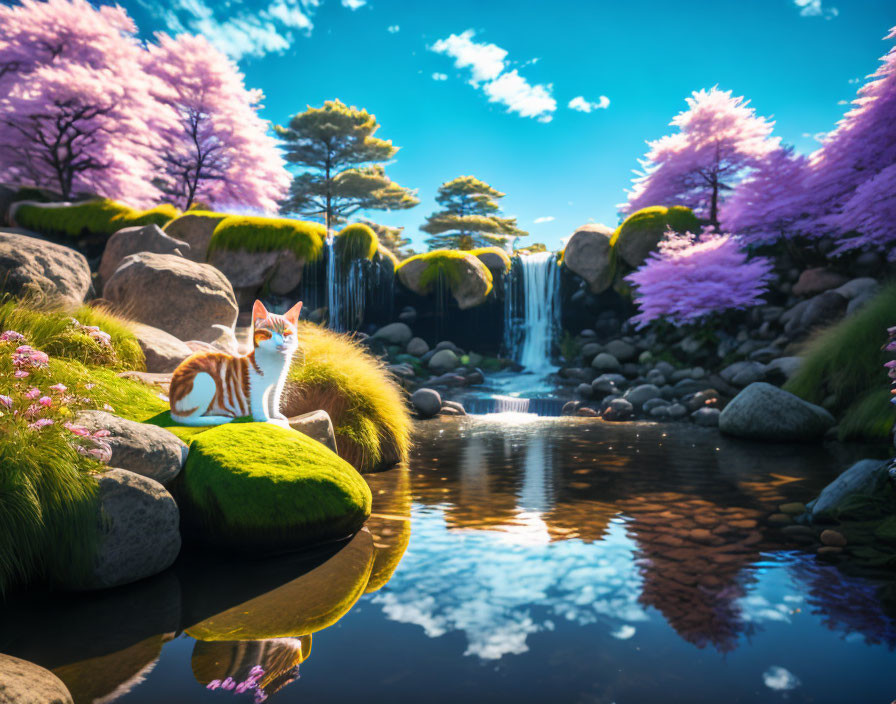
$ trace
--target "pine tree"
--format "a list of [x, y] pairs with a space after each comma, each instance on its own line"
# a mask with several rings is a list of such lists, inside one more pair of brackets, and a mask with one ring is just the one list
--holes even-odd
[[414, 249], [410, 246], [412, 243], [411, 239], [403, 236], [404, 227], [392, 227], [380, 224], [367, 219], [361, 218], [358, 222], [366, 225], [372, 229], [378, 238], [380, 245], [391, 252], [400, 260], [405, 259], [415, 254]]

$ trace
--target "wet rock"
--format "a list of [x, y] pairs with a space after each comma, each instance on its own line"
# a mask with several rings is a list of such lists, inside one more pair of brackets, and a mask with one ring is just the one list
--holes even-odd
[[149, 424], [131, 421], [103, 411], [95, 410], [88, 410], [79, 412], [76, 419], [78, 424], [83, 425], [93, 432], [102, 429], [108, 430], [112, 434], [106, 439], [112, 450], [112, 455], [109, 465], [135, 473], [158, 482], [163, 485], [168, 484], [179, 474], [187, 458], [188, 446], [176, 436], [164, 428]]
[[583, 345], [580, 353], [582, 358], [590, 362], [596, 355], [605, 350], [603, 346], [597, 343], [590, 342]]
[[623, 421], [631, 418], [634, 412], [634, 406], [627, 400], [620, 397], [609, 402], [607, 407], [603, 414], [604, 419], [610, 421]]
[[832, 546], [822, 546], [817, 549], [817, 554], [819, 558], [831, 561], [837, 560], [843, 554], [843, 548]]
[[593, 394], [592, 386], [590, 384], [582, 383], [576, 387], [575, 391], [576, 395], [581, 397], [585, 399], [590, 399]]
[[640, 408], [648, 401], [652, 399], [656, 399], [660, 397], [660, 391], [658, 387], [652, 384], [641, 384], [630, 389], [624, 394], [624, 398], [630, 402], [634, 408]]
[[766, 368], [763, 364], [753, 361], [742, 361], [731, 364], [720, 372], [720, 376], [724, 381], [737, 387], [745, 387], [755, 382], [762, 381], [766, 375]]
[[561, 416], [571, 416], [575, 415], [577, 410], [581, 407], [582, 401], [570, 401], [564, 404], [561, 410]]
[[321, 409], [289, 418], [289, 424], [292, 429], [302, 433], [324, 445], [333, 452], [338, 452], [332, 420], [327, 411]]
[[649, 413], [655, 408], [666, 407], [672, 404], [670, 401], [664, 398], [656, 397], [648, 400], [643, 404], [642, 409], [644, 412]]
[[807, 402], [788, 392], [763, 382], [757, 382], [744, 389], [726, 406], [719, 419], [719, 426], [722, 432], [739, 437], [763, 440], [792, 441], [813, 440], [821, 437], [836, 423], [830, 413], [821, 407]]
[[577, 408], [575, 415], [581, 417], [598, 417], [599, 413], [592, 408], [584, 406]]
[[411, 341], [413, 334], [409, 326], [402, 322], [396, 322], [384, 326], [376, 331], [372, 337], [374, 339], [383, 340], [389, 344], [398, 345], [404, 347]]
[[887, 462], [865, 458], [854, 464], [824, 488], [812, 506], [812, 519], [816, 521], [833, 520], [839, 518], [844, 508], [850, 504], [861, 507], [863, 496], [870, 500], [886, 491], [893, 491], [888, 485]]
[[694, 411], [691, 415], [691, 417], [697, 425], [708, 427], [714, 427], [718, 426], [720, 413], [719, 409], [715, 408], [704, 407]]
[[464, 406], [460, 403], [455, 401], [443, 400], [441, 409], [441, 413], [445, 414], [447, 412], [453, 415], [460, 415], [462, 416], [467, 415]]
[[785, 321], [785, 333], [793, 337], [806, 334], [814, 329], [831, 323], [841, 318], [848, 308], [848, 301], [841, 295], [833, 291], [826, 291], [808, 300], [801, 302], [786, 312], [782, 317], [782, 321]]
[[687, 409], [681, 404], [677, 403], [673, 403], [667, 407], [667, 414], [670, 419], [677, 420], [683, 418], [687, 415]]
[[398, 316], [398, 320], [409, 325], [413, 325], [416, 321], [417, 317], [417, 312], [415, 308], [410, 306], [406, 306], [401, 311]]
[[719, 393], [714, 389], [706, 389], [697, 392], [692, 396], [686, 399], [684, 404], [688, 409], [692, 413], [702, 408], [707, 407], [715, 408], [719, 403]]
[[606, 352], [602, 352], [595, 356], [591, 364], [592, 368], [601, 372], [619, 372], [621, 369], [621, 365], [618, 359]]
[[454, 343], [450, 341], [445, 340], [441, 341], [433, 348], [436, 353], [442, 350], [449, 350], [453, 351], [456, 355], [460, 356], [464, 355], [464, 350], [460, 348]]
[[442, 407], [442, 400], [440, 395], [437, 391], [427, 388], [421, 388], [414, 392], [410, 398], [412, 404], [422, 418], [431, 418], [438, 414]]
[[91, 274], [86, 258], [73, 249], [44, 240], [26, 231], [0, 228], [0, 290], [15, 296], [32, 296], [60, 302], [66, 305], [80, 304], [88, 293], [91, 283]]
[[73, 698], [61, 680], [51, 672], [31, 662], [0, 653], [0, 704], [73, 704]]
[[803, 357], [793, 356], [781, 357], [772, 360], [767, 364], [766, 371], [767, 376], [772, 379], [777, 378], [783, 381], [789, 380], [799, 369], [803, 361]]
[[806, 512], [806, 505], [801, 502], [788, 502], [790, 503], [781, 504], [778, 508], [780, 512], [790, 515], [800, 515]]
[[662, 373], [655, 369], [648, 371], [646, 378], [647, 382], [654, 385], [658, 387], [664, 386], [666, 384], [667, 380], [665, 376]]
[[407, 344], [406, 350], [408, 354], [418, 357], [421, 357], [431, 350], [427, 342], [420, 337], [412, 337]]
[[847, 538], [841, 533], [832, 529], [827, 529], [821, 532], [820, 539], [824, 545], [843, 548], [847, 545]]
[[460, 365], [459, 360], [455, 352], [449, 349], [443, 349], [436, 352], [429, 360], [428, 365], [429, 369], [436, 373], [442, 373], [452, 371]]
[[467, 385], [467, 381], [466, 377], [456, 373], [447, 373], [429, 378], [426, 383], [430, 386], [459, 387]]
[[605, 347], [606, 351], [620, 362], [627, 362], [634, 361], [637, 357], [637, 350], [632, 344], [620, 339], [610, 341]]
[[782, 513], [774, 513], [769, 516], [767, 520], [769, 524], [776, 525], [789, 525], [793, 523], [792, 517], [786, 514]]

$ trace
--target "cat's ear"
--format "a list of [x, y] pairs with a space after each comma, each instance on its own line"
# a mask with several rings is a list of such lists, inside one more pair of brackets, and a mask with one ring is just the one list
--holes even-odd
[[294, 325], [298, 322], [300, 313], [304, 302], [299, 301], [298, 303], [294, 305], [291, 309], [284, 314], [284, 316], [288, 321]]
[[263, 304], [260, 300], [256, 300], [253, 306], [252, 316], [253, 322], [266, 319], [268, 316], [268, 312]]

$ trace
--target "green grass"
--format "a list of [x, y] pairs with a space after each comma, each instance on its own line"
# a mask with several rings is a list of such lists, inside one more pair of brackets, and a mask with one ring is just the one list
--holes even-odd
[[486, 296], [493, 290], [493, 278], [489, 269], [482, 264], [480, 260], [468, 251], [447, 249], [440, 249], [412, 256], [400, 263], [396, 273], [411, 263], [421, 261], [427, 264], [420, 277], [420, 286], [423, 293], [430, 293], [438, 280], [442, 277], [452, 289], [462, 281], [464, 274], [463, 262], [483, 270], [488, 283]]
[[172, 485], [185, 527], [201, 540], [228, 548], [274, 551], [343, 538], [359, 530], [371, 512], [371, 494], [364, 480], [351, 466], [320, 443], [300, 433], [268, 423], [232, 423], [211, 428], [192, 437], [187, 463]]
[[407, 460], [410, 446], [411, 422], [402, 390], [391, 377], [382, 363], [351, 338], [309, 323], [299, 323], [299, 338], [302, 353], [290, 370], [282, 409], [285, 414], [292, 416], [320, 409], [327, 410], [333, 423], [339, 455], [360, 471], [372, 471], [390, 459]]
[[76, 238], [87, 234], [109, 236], [119, 230], [127, 227], [154, 224], [162, 227], [179, 215], [179, 211], [172, 205], [161, 205], [148, 210], [140, 211], [109, 199], [98, 199], [63, 207], [46, 208], [35, 205], [22, 205], [15, 211], [15, 220], [22, 227], [49, 236]]
[[[136, 338], [129, 328], [126, 320], [104, 310], [84, 305], [69, 310], [49, 309], [25, 301], [9, 298], [0, 303], [0, 331], [13, 330], [23, 334], [32, 346], [45, 352], [51, 356], [74, 360], [86, 364], [121, 370], [145, 370], [145, 358]], [[75, 318], [82, 326], [96, 326], [111, 336], [111, 346], [104, 346], [72, 324], [71, 318]]]
[[821, 331], [808, 341], [803, 352], [803, 365], [783, 388], [817, 405], [832, 395], [835, 403], [828, 408], [840, 421], [838, 432], [841, 440], [850, 439], [886, 440], [896, 418], [896, 408], [887, 402], [889, 381], [883, 365], [888, 358], [882, 347], [887, 339], [887, 328], [896, 325], [896, 283], [889, 283], [878, 295], [855, 314]]
[[319, 260], [322, 256], [326, 230], [322, 224], [291, 219], [250, 216], [231, 215], [223, 218], [215, 228], [208, 249], [209, 257], [215, 250], [242, 250], [248, 252], [264, 252], [280, 250], [292, 251], [298, 259], [310, 262]]
[[478, 257], [484, 254], [492, 254], [499, 257], [503, 263], [503, 271], [506, 273], [510, 271], [512, 263], [509, 255], [502, 249], [494, 246], [493, 246], [491, 247], [483, 247], [469, 250], [469, 254]]
[[378, 237], [370, 227], [362, 223], [355, 223], [347, 226], [337, 233], [334, 240], [334, 245], [337, 258], [343, 268], [347, 269], [354, 260], [362, 259], [371, 260], [377, 253], [379, 246]]

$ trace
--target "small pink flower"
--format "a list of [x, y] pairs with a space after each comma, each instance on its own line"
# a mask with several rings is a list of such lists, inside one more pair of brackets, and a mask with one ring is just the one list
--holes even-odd
[[25, 342], [25, 337], [19, 333], [12, 330], [8, 330], [0, 334], [0, 342]]
[[26, 418], [35, 418], [41, 413], [42, 409], [41, 407], [35, 404], [31, 404], [26, 410], [24, 414]]
[[37, 399], [40, 395], [40, 390], [36, 387], [32, 387], [30, 390], [23, 394], [24, 398], [31, 400]]
[[111, 435], [110, 431], [106, 429], [99, 429], [93, 433], [92, 437], [96, 438], [100, 438], [107, 437]]
[[0, 395], [0, 405], [1, 405], [7, 408], [11, 408], [13, 404], [13, 400], [10, 396]]
[[235, 681], [230, 677], [227, 677], [221, 684], [222, 689], [229, 690], [233, 690], [236, 685]]
[[222, 681], [219, 679], [212, 679], [206, 686], [207, 689], [212, 690], [216, 690], [221, 687]]
[[14, 372], [14, 377], [19, 379], [24, 378], [26, 378], [30, 376], [29, 372], [22, 370], [18, 370]]
[[111, 460], [112, 454], [111, 448], [107, 445], [103, 444], [103, 446], [92, 448], [87, 451], [87, 456], [97, 460], [103, 463], [107, 463]]
[[46, 426], [53, 425], [54, 421], [48, 418], [42, 418], [28, 425], [28, 427], [33, 430], [39, 430]]
[[104, 403], [103, 406], [103, 410], [107, 411], [108, 412], [114, 412], [114, 408], [110, 405], [108, 403]]
[[56, 392], [60, 394], [64, 393], [67, 389], [67, 387], [61, 383], [58, 383], [49, 387], [49, 389]]
[[39, 399], [38, 403], [42, 406], [47, 407], [51, 406], [53, 402], [51, 398], [48, 396], [44, 396]]
[[65, 422], [64, 427], [74, 434], [78, 436], [84, 437], [90, 435], [89, 429], [82, 425], [78, 425], [70, 422]]

